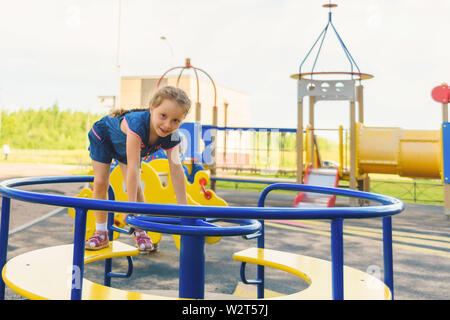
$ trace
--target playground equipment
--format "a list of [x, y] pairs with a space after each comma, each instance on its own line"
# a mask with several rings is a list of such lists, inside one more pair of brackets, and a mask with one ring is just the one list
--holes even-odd
[[[360, 69], [342, 40], [332, 21], [332, 15], [331, 8], [338, 6], [334, 4], [327, 4], [323, 6], [329, 9], [328, 20], [326, 25], [301, 63], [299, 67], [299, 72], [290, 77], [298, 80], [298, 87], [297, 110], [298, 119], [297, 123], [297, 182], [301, 183], [304, 169], [303, 156], [303, 98], [309, 96], [309, 124], [310, 130], [314, 131], [314, 107], [317, 101], [349, 101], [350, 105], [350, 158], [349, 185], [351, 189], [356, 189], [357, 185], [356, 158], [356, 102], [358, 103], [359, 115], [359, 121], [362, 122], [363, 116], [363, 87], [360, 81], [373, 78], [371, 74], [361, 73]], [[345, 54], [350, 65], [350, 71], [324, 71], [318, 72], [314, 70], [326, 35], [330, 26], [333, 30]], [[302, 72], [302, 67], [315, 47], [319, 42], [320, 39], [320, 44], [312, 66], [311, 72]], [[314, 156], [314, 146], [313, 135], [310, 135], [308, 143], [308, 155]], [[317, 80], [317, 77], [322, 77], [324, 76], [333, 77], [333, 80]], [[355, 87], [355, 81], [359, 81], [359, 85]], [[356, 67], [357, 72], [353, 71]]]
[[179, 69], [181, 69], [177, 80], [177, 86], [178, 88], [180, 78], [185, 70], [193, 69], [196, 80], [197, 95], [196, 99], [195, 116], [195, 122], [201, 122], [201, 113], [200, 92], [199, 79], [198, 75], [198, 71], [202, 73], [208, 77], [213, 87], [214, 93], [213, 117], [213, 125], [217, 125], [217, 108], [216, 104], [217, 100], [217, 90], [214, 81], [210, 75], [205, 71], [199, 68], [192, 65], [190, 58], [186, 58], [184, 66], [179, 66], [171, 68], [164, 72], [157, 83], [157, 87], [159, 87], [162, 81], [167, 74], [172, 71]]
[[[443, 144], [440, 130], [406, 130], [398, 128], [367, 127], [364, 123], [364, 88], [361, 82], [374, 78], [371, 74], [363, 73], [334, 25], [331, 9], [338, 7], [332, 3], [323, 6], [329, 10], [326, 24], [301, 62], [297, 74], [290, 76], [297, 80], [297, 129], [276, 128], [277, 132], [290, 135], [295, 133], [297, 137], [296, 142], [296, 177], [295, 182], [302, 183], [309, 164], [313, 163], [314, 169], [320, 170], [321, 164], [315, 136], [319, 129], [315, 123], [315, 110], [318, 102], [327, 101], [348, 101], [350, 112], [348, 149], [345, 137], [340, 136], [339, 179], [349, 181], [350, 189], [370, 190], [369, 173], [395, 174], [404, 177], [434, 179], [443, 179]], [[221, 143], [215, 138], [218, 132], [238, 131], [240, 133], [246, 131], [265, 132], [269, 141], [272, 128], [241, 128], [217, 126], [216, 87], [212, 78], [208, 73], [192, 65], [190, 59], [186, 59], [185, 65], [167, 70], [159, 80], [159, 86], [167, 74], [177, 69], [181, 70], [178, 76], [179, 81], [184, 71], [193, 70], [197, 81], [197, 98], [195, 112], [199, 130], [198, 149], [203, 141], [210, 152], [208, 160], [197, 150], [192, 158], [192, 162], [199, 161], [211, 172], [211, 189], [215, 191], [215, 181], [221, 180], [226, 181], [262, 183], [285, 182], [289, 179], [263, 178], [227, 176], [216, 172], [215, 142]], [[317, 66], [326, 38], [330, 34], [335, 35], [345, 55], [349, 68], [343, 71], [319, 70]], [[214, 89], [214, 100], [212, 125], [201, 125], [201, 105], [199, 99], [199, 80], [198, 76], [201, 71], [210, 79]], [[237, 158], [241, 155], [249, 156], [249, 152], [234, 151], [226, 145], [227, 135], [224, 133], [223, 158], [227, 157], [226, 152]], [[441, 86], [435, 90], [435, 96], [440, 102], [448, 98], [446, 91], [447, 86]], [[303, 108], [309, 104], [309, 119], [304, 127]], [[312, 61], [311, 70], [306, 70], [306, 62]], [[254, 143], [248, 149], [259, 148]], [[236, 165], [236, 172], [243, 167]], [[267, 155], [271, 146], [267, 145]], [[284, 168], [280, 171], [291, 171]], [[306, 126], [306, 135], [303, 133]]]
[[[210, 81], [213, 88], [214, 93], [214, 97], [212, 109], [212, 126], [217, 127], [218, 123], [217, 91], [215, 83], [212, 77], [205, 71], [199, 68], [192, 65], [190, 58], [186, 58], [185, 66], [180, 66], [171, 68], [164, 72], [157, 83], [158, 88], [162, 81], [167, 74], [175, 70], [180, 69], [177, 81], [177, 87], [178, 87], [180, 78], [185, 70], [193, 70], [195, 75], [196, 81], [196, 86], [197, 92], [195, 106], [195, 122], [199, 124], [201, 123], [202, 115], [202, 110], [200, 100], [200, 86], [199, 81], [198, 72], [200, 72], [207, 76]], [[215, 175], [216, 171], [216, 166], [215, 159], [216, 151], [214, 147], [211, 151], [211, 160], [214, 160], [208, 162], [207, 165], [212, 175]], [[216, 133], [214, 132], [210, 137], [212, 143], [214, 143], [216, 139]], [[192, 163], [202, 162], [194, 156], [191, 159]], [[211, 181], [212, 190], [216, 189], [215, 188], [215, 181]]]
[[439, 86], [435, 87], [432, 91], [431, 95], [434, 100], [442, 104], [442, 116], [443, 120], [442, 129], [442, 144], [441, 148], [442, 152], [442, 179], [444, 186], [444, 212], [447, 217], [447, 219], [450, 218], [450, 152], [450, 130], [449, 132], [450, 125], [448, 121], [448, 104], [450, 101], [450, 90], [447, 84], [444, 83]]
[[[304, 179], [303, 184], [310, 185], [326, 187], [337, 187], [339, 179], [339, 173], [337, 168], [326, 168], [314, 169], [311, 163], [306, 170]], [[328, 195], [313, 193], [309, 193], [301, 192], [294, 198], [294, 206], [298, 207], [311, 206], [328, 207], [332, 207], [335, 205], [336, 197], [335, 195]]]
[[[207, 179], [200, 170], [194, 177], [195, 191], [188, 189], [190, 206], [173, 205], [174, 197], [166, 188], [171, 188], [167, 165], [159, 161], [143, 166], [142, 177], [145, 185], [151, 184], [162, 188], [145, 195], [147, 201], [156, 203], [127, 203], [119, 166], [111, 175], [111, 186], [108, 192], [109, 199], [118, 201], [97, 200], [81, 197], [66, 197], [41, 194], [13, 189], [20, 186], [50, 183], [92, 182], [92, 176], [66, 177], [50, 177], [9, 180], [0, 184], [0, 192], [3, 196], [0, 238], [2, 277], [0, 284], [0, 297], [4, 298], [5, 283], [16, 292], [28, 298], [35, 299], [163, 299], [168, 297], [148, 295], [111, 288], [112, 277], [130, 277], [133, 269], [132, 257], [138, 254], [137, 249], [119, 242], [117, 238], [119, 233], [131, 233], [133, 228], [127, 231], [115, 225], [114, 214], [131, 213], [141, 216], [127, 216], [127, 224], [149, 231], [152, 235], [166, 233], [179, 236], [180, 261], [179, 288], [179, 298], [204, 299], [205, 263], [204, 247], [210, 238], [217, 239], [224, 236], [243, 236], [248, 239], [258, 239], [258, 247], [234, 253], [233, 259], [241, 262], [241, 280], [246, 284], [256, 284], [258, 298], [265, 298], [264, 266], [277, 268], [301, 277], [310, 285], [307, 289], [292, 295], [281, 297], [288, 299], [393, 299], [392, 231], [390, 215], [401, 213], [404, 208], [403, 203], [393, 198], [350, 190], [292, 184], [273, 184], [264, 190], [259, 200], [257, 208], [241, 208], [222, 206], [216, 202], [211, 206], [215, 194], [205, 189]], [[41, 249], [25, 253], [7, 261], [8, 236], [11, 198], [20, 200], [71, 208], [75, 219], [74, 244]], [[331, 262], [286, 252], [264, 249], [264, 220], [296, 219], [331, 219]], [[373, 276], [343, 265], [343, 219], [383, 217], [384, 283]], [[265, 198], [269, 192], [278, 189], [307, 193], [321, 193], [333, 197], [338, 195], [375, 201], [382, 205], [353, 208], [264, 208]], [[88, 215], [89, 210], [108, 211], [109, 238], [113, 240], [110, 247], [96, 252], [85, 252], [84, 245], [89, 224]], [[104, 286], [84, 279], [84, 264], [105, 259]], [[199, 127], [193, 123], [191, 159], [205, 159], [205, 152], [199, 154], [198, 141]], [[127, 257], [129, 270], [125, 273], [113, 273], [111, 259], [117, 257]], [[247, 263], [257, 264], [257, 280], [247, 280], [245, 270]], [[203, 131], [200, 138], [206, 141], [205, 150], [214, 142], [213, 135], [206, 139]], [[238, 226], [223, 226], [215, 223], [220, 221]], [[72, 275], [68, 274], [67, 270], [72, 270]], [[207, 129], [216, 130], [218, 126]]]
[[[148, 162], [141, 162], [141, 183], [146, 201], [147, 203], [170, 204], [175, 204], [177, 203], [170, 175], [168, 160], [159, 158]], [[216, 206], [227, 206], [226, 202], [216, 195], [214, 191], [204, 189], [209, 182], [209, 175], [205, 170], [196, 172], [191, 184], [186, 176], [186, 187], [188, 204], [193, 205]], [[120, 166], [116, 165], [112, 170], [110, 177], [110, 184], [114, 191], [116, 201], [127, 201], [126, 188]], [[88, 239], [95, 233], [95, 221], [93, 212], [88, 211], [87, 216], [86, 239]], [[125, 225], [123, 221], [123, 214], [117, 212], [114, 216], [114, 225], [119, 228], [123, 228]], [[92, 190], [89, 188], [84, 188], [76, 197], [92, 198]], [[152, 232], [148, 232], [154, 244], [158, 244], [161, 239], [161, 233]], [[218, 242], [221, 237], [206, 237], [206, 242], [210, 244]], [[178, 250], [180, 245], [180, 239], [179, 235], [172, 235]], [[76, 213], [74, 208], [69, 208], [69, 214], [75, 219]], [[113, 240], [120, 238], [120, 232], [113, 232]]]
[[[349, 101], [350, 106], [349, 137], [348, 148], [340, 127], [340, 156], [339, 179], [348, 180], [350, 189], [370, 190], [369, 173], [393, 174], [410, 178], [433, 179], [445, 180], [443, 168], [445, 149], [443, 141], [444, 134], [439, 130], [406, 130], [399, 128], [368, 127], [364, 125], [364, 88], [360, 82], [374, 77], [370, 74], [362, 73], [360, 69], [333, 24], [331, 9], [338, 5], [328, 4], [323, 6], [329, 9], [327, 24], [302, 61], [299, 68], [299, 72], [290, 77], [298, 80], [297, 106], [298, 112], [297, 143], [297, 183], [301, 182], [305, 168], [311, 163], [316, 168], [320, 168], [318, 157], [317, 145], [314, 141], [315, 131], [315, 104], [320, 101]], [[316, 65], [328, 30], [333, 30], [349, 63], [350, 71], [315, 71]], [[449, 96], [448, 86], [444, 84], [433, 89], [432, 96], [437, 101], [443, 103], [443, 118], [444, 128], [448, 118], [447, 108]], [[309, 121], [306, 132], [306, 142], [304, 146], [303, 131], [303, 106], [305, 97], [309, 97]], [[313, 50], [318, 47], [310, 72], [303, 72], [302, 68]], [[349, 150], [349, 164], [344, 159], [344, 148]], [[304, 150], [306, 154], [306, 165], [303, 159]], [[445, 208], [450, 207], [449, 201]]]
[[[108, 211], [108, 225], [112, 234], [114, 212], [141, 214], [138, 216], [127, 216], [127, 223], [151, 231], [181, 235], [179, 293], [179, 298], [204, 299], [205, 260], [204, 251], [205, 236], [229, 236], [244, 235], [258, 239], [258, 249], [237, 253], [234, 258], [243, 262], [240, 275], [245, 283], [255, 283], [258, 288], [258, 298], [264, 298], [264, 265], [276, 267], [298, 275], [312, 284], [305, 297], [317, 299], [376, 299], [388, 299], [393, 297], [392, 231], [391, 216], [404, 210], [404, 204], [395, 198], [356, 191], [291, 184], [273, 184], [262, 191], [257, 207], [246, 208], [238, 207], [217, 207], [168, 205], [91, 199], [50, 195], [15, 189], [20, 186], [54, 183], [92, 182], [93, 176], [74, 176], [70, 177], [44, 177], [6, 180], [0, 183], [0, 193], [3, 197], [0, 236], [0, 266], [2, 270], [2, 280], [0, 284], [0, 298], [4, 298], [5, 283], [16, 292], [28, 298], [57, 299], [71, 298], [76, 299], [161, 299], [161, 296], [146, 295], [110, 288], [112, 277], [128, 277], [131, 273], [132, 258], [128, 258], [130, 268], [126, 274], [117, 274], [111, 272], [111, 257], [136, 255], [136, 250], [113, 241], [113, 247], [101, 250], [89, 256], [84, 251], [87, 210]], [[74, 245], [53, 247], [25, 253], [7, 261], [8, 240], [11, 199], [43, 204], [76, 208]], [[317, 259], [299, 258], [298, 264], [292, 261], [297, 256], [264, 250], [264, 220], [272, 219], [331, 219], [331, 271], [328, 262]], [[343, 219], [370, 218], [383, 217], [384, 283], [371, 276], [343, 266]], [[264, 207], [265, 198], [269, 192], [276, 189], [296, 191], [325, 193], [334, 195], [360, 198], [377, 202], [381, 205], [363, 207], [327, 208], [313, 208], [305, 209]], [[94, 284], [84, 279], [84, 262], [105, 259], [105, 285]], [[252, 281], [245, 279], [245, 263], [258, 263], [257, 279]], [[239, 225], [230, 227], [219, 226], [203, 219], [220, 219]], [[324, 287], [324, 280], [312, 279], [311, 275], [324, 277], [332, 282]], [[318, 267], [325, 273], [317, 275], [312, 268]], [[109, 188], [109, 198], [114, 200], [114, 190]], [[299, 298], [303, 295], [299, 293], [290, 298]], [[67, 267], [74, 272], [68, 276]]]
[[357, 156], [357, 173], [360, 175], [367, 173], [375, 173], [396, 174], [400, 176], [407, 177], [437, 179], [441, 179], [442, 175], [442, 151], [441, 134], [438, 130], [434, 131], [430, 130], [406, 130], [399, 128], [390, 128], [366, 127], [361, 124], [357, 124], [356, 130], [357, 140], [356, 152]]

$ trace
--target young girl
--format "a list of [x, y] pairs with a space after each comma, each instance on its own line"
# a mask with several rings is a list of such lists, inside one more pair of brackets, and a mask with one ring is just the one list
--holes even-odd
[[[162, 148], [166, 150], [169, 163], [170, 173], [177, 201], [180, 204], [187, 204], [185, 177], [180, 161], [179, 148], [175, 148], [181, 141], [177, 130], [189, 111], [191, 105], [191, 101], [183, 90], [171, 86], [167, 86], [158, 90], [151, 99], [149, 109], [116, 110], [95, 123], [89, 133], [90, 145], [89, 149], [94, 173], [93, 199], [107, 199], [107, 192], [109, 185], [110, 165], [113, 158], [118, 160], [126, 186], [128, 201], [133, 202], [145, 202], [144, 196], [140, 181], [140, 166], [141, 158], [145, 157]], [[94, 235], [86, 241], [85, 248], [89, 250], [98, 250], [109, 246], [107, 227], [107, 213], [99, 211], [95, 211], [96, 230]], [[150, 238], [145, 231], [136, 228], [132, 236], [140, 251], [150, 251], [154, 249]]]

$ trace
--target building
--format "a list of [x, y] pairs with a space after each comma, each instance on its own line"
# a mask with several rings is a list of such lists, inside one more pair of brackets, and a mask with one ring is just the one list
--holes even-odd
[[[192, 102], [192, 108], [185, 121], [191, 122], [195, 121], [196, 102], [199, 102], [201, 107], [200, 122], [204, 125], [212, 125], [214, 100], [214, 88], [211, 81], [208, 79], [199, 78], [199, 93], [197, 98], [197, 85], [195, 76], [187, 75], [182, 75], [179, 79], [178, 75], [169, 75], [162, 80], [160, 86], [169, 85], [175, 86], [184, 90], [188, 95]], [[216, 105], [218, 108], [218, 126], [247, 127], [250, 125], [250, 106], [251, 98], [250, 94], [223, 86], [216, 83]], [[156, 89], [160, 76], [128, 76], [121, 78], [120, 107], [125, 108], [138, 108], [147, 106]]]
[[[199, 84], [197, 87], [197, 81], [195, 76], [187, 75], [170, 75], [163, 78], [159, 86], [171, 85], [183, 89], [188, 95], [192, 102], [191, 110], [185, 121], [188, 122], [194, 122], [197, 116], [196, 111], [200, 110], [199, 120], [202, 125], [213, 125], [213, 112], [214, 100], [217, 107], [217, 127], [249, 127], [251, 115], [250, 110], [251, 96], [247, 93], [226, 87], [219, 84], [215, 83], [216, 91], [216, 98], [214, 92], [214, 86], [209, 78], [204, 78], [199, 77]], [[249, 166], [250, 137], [242, 138], [242, 132], [237, 130], [230, 131], [218, 131], [216, 138], [216, 165], [219, 167]], [[121, 78], [120, 107], [129, 109], [146, 107], [157, 88], [161, 76], [130, 76]], [[199, 102], [200, 108], [197, 107]]]

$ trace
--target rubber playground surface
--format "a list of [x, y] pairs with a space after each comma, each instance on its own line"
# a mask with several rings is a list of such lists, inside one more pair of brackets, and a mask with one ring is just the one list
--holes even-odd
[[[394, 298], [398, 300], [450, 300], [450, 220], [444, 215], [442, 206], [411, 204], [406, 204], [406, 211], [393, 217]], [[25, 252], [50, 246], [73, 243], [73, 220], [65, 209], [28, 203], [12, 200], [12, 204], [8, 259]], [[178, 288], [179, 253], [170, 235], [163, 235], [158, 252], [134, 258], [134, 271], [130, 279], [113, 279], [113, 287], [135, 291], [149, 291], [164, 295], [160, 289], [173, 296], [177, 294]], [[298, 221], [286, 222], [266, 221], [266, 248], [280, 250], [330, 260], [330, 223], [326, 221]], [[232, 259], [233, 253], [246, 248], [256, 246], [256, 240], [245, 240], [241, 237], [227, 237], [214, 244], [205, 244], [206, 267], [205, 286], [206, 298], [225, 299], [232, 297], [213, 294], [232, 294], [240, 278], [240, 263]], [[383, 277], [383, 266], [381, 228], [381, 219], [344, 220], [344, 264], [369, 273]], [[301, 279], [282, 271], [266, 268], [266, 288], [284, 294], [294, 293], [306, 287], [306, 283]], [[230, 190], [217, 190], [217, 194], [228, 202], [229, 206], [256, 206], [259, 194], [255, 192]], [[72, 196], [76, 195], [84, 185], [78, 184], [31, 186], [25, 188], [38, 192]], [[85, 266], [85, 277], [97, 283], [103, 283], [103, 262], [95, 262]], [[293, 195], [285, 194], [271, 194], [267, 199], [267, 206], [291, 206]], [[114, 259], [113, 272], [126, 272], [127, 262], [125, 258]], [[32, 175], [60, 175], [66, 172], [62, 169], [52, 174], [44, 171], [36, 172]], [[6, 299], [22, 299], [7, 287]], [[254, 278], [255, 268], [247, 266], [247, 278]], [[131, 236], [121, 235], [120, 241], [133, 244]]]

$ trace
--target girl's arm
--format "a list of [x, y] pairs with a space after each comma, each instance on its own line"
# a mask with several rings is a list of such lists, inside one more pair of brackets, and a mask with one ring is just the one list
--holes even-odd
[[138, 185], [140, 182], [140, 139], [135, 134], [127, 133], [126, 149], [127, 155], [127, 161], [126, 184], [128, 201], [133, 202], [137, 202], [137, 197]]
[[169, 163], [170, 172], [171, 178], [175, 193], [178, 204], [187, 204], [186, 185], [185, 176], [180, 159], [179, 147], [176, 147], [169, 150], [166, 150]]

